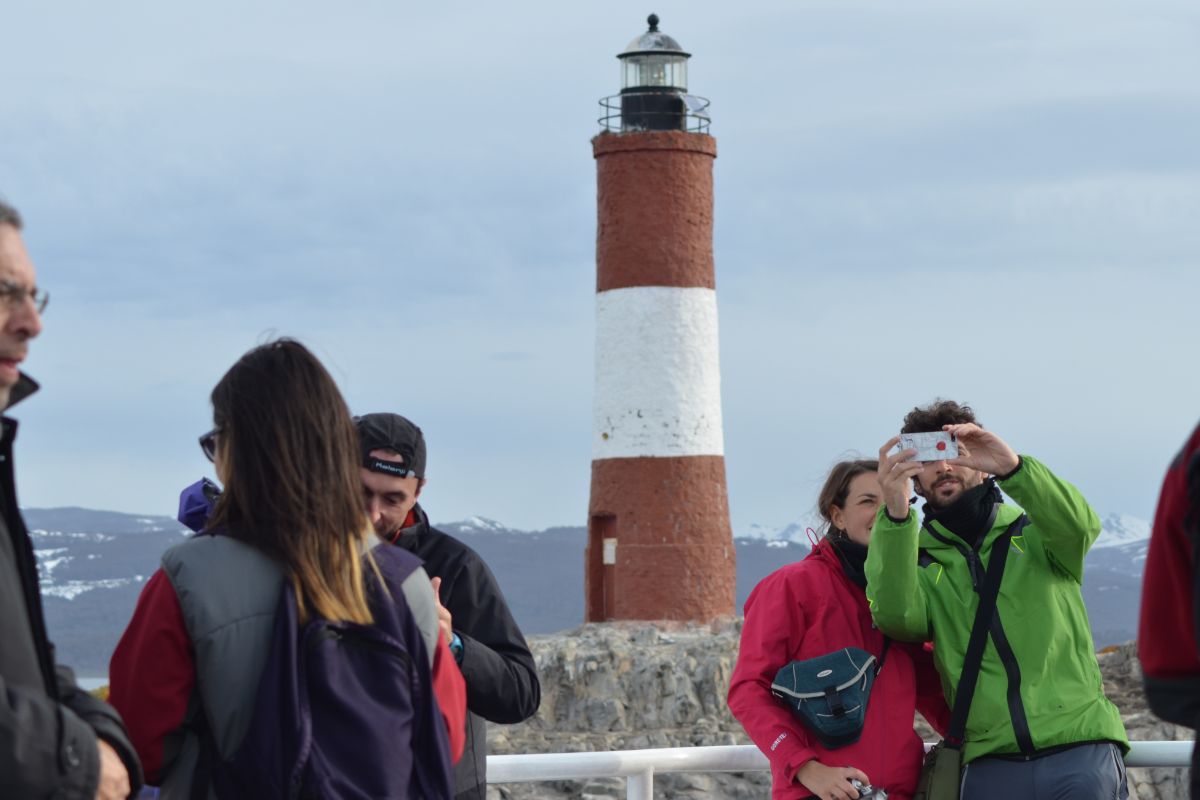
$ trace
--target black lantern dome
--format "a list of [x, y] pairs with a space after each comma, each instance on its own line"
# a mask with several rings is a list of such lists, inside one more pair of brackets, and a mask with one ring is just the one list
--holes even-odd
[[648, 18], [648, 31], [634, 39], [618, 57], [622, 64], [622, 92], [641, 91], [687, 91], [687, 59], [691, 57], [674, 38], [658, 30], [659, 17], [652, 13]]

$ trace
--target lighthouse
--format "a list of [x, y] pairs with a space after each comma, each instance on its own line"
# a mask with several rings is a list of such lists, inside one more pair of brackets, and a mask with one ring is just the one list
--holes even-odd
[[619, 54], [622, 80], [620, 94], [603, 100], [602, 130], [592, 141], [598, 181], [597, 274], [593, 448], [585, 579], [585, 620], [687, 620], [703, 622], [735, 613], [735, 558], [727, 500], [721, 404], [716, 291], [712, 244], [714, 139], [709, 134], [708, 101], [688, 93], [687, 64], [690, 54], [658, 28], [659, 19], [651, 14], [648, 29]]

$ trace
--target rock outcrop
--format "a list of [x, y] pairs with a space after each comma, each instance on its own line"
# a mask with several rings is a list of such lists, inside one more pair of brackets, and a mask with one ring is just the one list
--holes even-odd
[[[493, 754], [603, 751], [683, 746], [749, 744], [749, 740], [726, 708], [725, 699], [737, 652], [741, 622], [732, 620], [704, 626], [663, 623], [620, 623], [588, 625], [564, 634], [530, 638], [542, 682], [542, 705], [537, 717], [519, 726], [489, 726], [489, 748]], [[1141, 695], [1141, 674], [1132, 643], [1103, 651], [1099, 656], [1108, 695], [1121, 709], [1132, 740], [1190, 740], [1190, 730], [1160, 722], [1150, 714]], [[721, 774], [662, 774], [655, 777], [656, 798], [760, 798], [769, 796], [770, 774], [762, 772]], [[535, 800], [625, 797], [623, 779], [496, 785], [489, 788], [489, 799]], [[1183, 800], [1187, 795], [1185, 771], [1177, 769], [1130, 769], [1130, 800]], [[925, 727], [924, 738], [934, 738]]]

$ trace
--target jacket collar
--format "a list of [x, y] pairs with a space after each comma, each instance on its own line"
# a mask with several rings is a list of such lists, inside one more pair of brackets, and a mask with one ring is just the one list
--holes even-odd
[[34, 393], [39, 389], [39, 385], [25, 373], [21, 372], [18, 380], [10, 392], [8, 402], [2, 411], [6, 411], [14, 406]]
[[[990, 527], [983, 532], [978, 550], [988, 551], [992, 541], [1002, 533], [1015, 520], [1025, 512], [1013, 503], [997, 503]], [[930, 528], [951, 542], [959, 542], [969, 547], [969, 543], [963, 540], [935, 519], [923, 524], [919, 533], [919, 548], [931, 552], [946, 549], [954, 550], [954, 545], [936, 537], [930, 532]]]
[[843, 533], [830, 532], [824, 540], [846, 578], [851, 582], [865, 589], [866, 581], [864, 565], [867, 553], [867, 547], [851, 540]]
[[990, 529], [996, 517], [997, 509], [1003, 502], [1003, 497], [994, 478], [990, 478], [965, 492], [952, 505], [942, 508], [935, 508], [927, 502], [924, 508], [924, 523], [938, 522], [940, 528], [951, 532], [968, 545], [975, 545]]
[[818, 559], [852, 585], [858, 585], [853, 577], [847, 572], [846, 563], [837, 546], [829, 537], [825, 536], [820, 539], [810, 552], [809, 557]]
[[419, 503], [414, 505], [411, 513], [414, 521], [411, 525], [401, 528], [392, 541], [393, 544], [398, 544], [403, 540], [410, 537], [419, 535], [427, 530], [429, 526], [428, 516], [421, 507]]

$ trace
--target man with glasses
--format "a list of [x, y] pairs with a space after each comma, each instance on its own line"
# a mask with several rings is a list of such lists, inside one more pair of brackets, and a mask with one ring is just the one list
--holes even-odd
[[481, 557], [465, 544], [434, 528], [417, 501], [425, 482], [426, 450], [422, 430], [398, 414], [378, 413], [355, 418], [363, 459], [360, 469], [368, 514], [380, 538], [422, 557], [434, 587], [442, 631], [466, 682], [468, 715], [466, 749], [454, 772], [455, 798], [486, 798], [486, 720], [507, 725], [523, 721], [536, 714], [540, 701], [540, 685], [529, 647], [510, 612], [495, 578]]
[[[69, 668], [56, 667], [44, 623], [34, 551], [15, 498], [12, 454], [17, 422], [4, 416], [0, 453], [0, 796], [116, 800], [130, 796], [141, 784], [141, 769], [118, 714], [111, 707], [79, 689]], [[22, 217], [10, 206], [0, 201], [0, 408], [7, 410], [34, 392], [38, 386], [19, 370], [31, 340], [39, 334], [48, 296], [36, 286], [35, 270], [21, 237]]]

